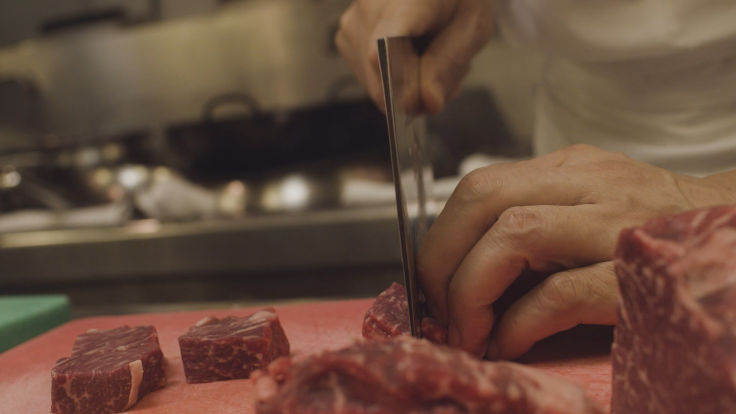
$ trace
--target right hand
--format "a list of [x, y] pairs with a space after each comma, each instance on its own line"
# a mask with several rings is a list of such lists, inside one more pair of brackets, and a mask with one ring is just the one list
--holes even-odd
[[376, 42], [378, 38], [389, 36], [420, 36], [429, 35], [431, 39], [429, 46], [421, 57], [422, 88], [421, 95], [423, 109], [430, 113], [440, 112], [456, 92], [462, 79], [469, 70], [471, 59], [489, 39], [493, 30], [492, 0], [355, 0], [342, 16], [335, 41], [340, 52], [379, 108], [384, 110], [384, 101], [381, 87]]

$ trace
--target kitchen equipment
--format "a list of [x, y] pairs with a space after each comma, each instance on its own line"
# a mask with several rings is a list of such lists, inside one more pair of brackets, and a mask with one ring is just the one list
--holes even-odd
[[[186, 384], [177, 340], [190, 326], [206, 316], [249, 315], [260, 308], [241, 308], [182, 312], [99, 317], [75, 320], [0, 355], [0, 413], [48, 413], [50, 407], [51, 369], [57, 359], [69, 355], [75, 336], [92, 328], [108, 329], [127, 324], [132, 326], [150, 324], [156, 327], [161, 347], [168, 364], [166, 371], [168, 383], [164, 388], [147, 395], [126, 413], [167, 414], [199, 414], [204, 413], [233, 414], [253, 414], [253, 382], [248, 380], [236, 380], [199, 384]], [[530, 365], [571, 380], [587, 390], [590, 396], [607, 408], [611, 393], [610, 327], [603, 332], [584, 326], [585, 331], [577, 330], [564, 333], [537, 344], [527, 357]], [[277, 306], [276, 309], [290, 343], [292, 354], [299, 355], [344, 347], [360, 337], [363, 317], [373, 300], [352, 300]]]
[[420, 115], [421, 101], [420, 94], [420, 68], [416, 40], [410, 37], [393, 37], [378, 39], [378, 56], [385, 102], [393, 177], [395, 187], [400, 239], [402, 251], [402, 262], [409, 306], [409, 317], [412, 336], [422, 337], [421, 329], [422, 307], [417, 276], [416, 261], [418, 250], [429, 227], [432, 172], [429, 155], [426, 149], [426, 118]]

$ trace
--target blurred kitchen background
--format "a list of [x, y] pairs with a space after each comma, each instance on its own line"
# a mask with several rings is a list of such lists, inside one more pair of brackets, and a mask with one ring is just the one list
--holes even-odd
[[[0, 295], [68, 294], [74, 316], [374, 295], [402, 275], [384, 115], [369, 101], [335, 49], [332, 40], [346, 0], [0, 0]], [[524, 157], [530, 153], [531, 101], [542, 58], [510, 47], [497, 37], [480, 53], [458, 98], [441, 114], [429, 120], [436, 181], [435, 195], [442, 201], [465, 171], [490, 160]]]

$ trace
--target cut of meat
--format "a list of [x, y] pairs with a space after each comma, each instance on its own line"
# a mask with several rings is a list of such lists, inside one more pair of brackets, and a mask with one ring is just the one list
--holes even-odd
[[403, 334], [410, 334], [410, 329], [408, 303], [405, 288], [398, 283], [394, 282], [390, 287], [378, 295], [374, 303], [367, 311], [364, 319], [362, 332], [364, 337], [369, 339], [388, 338]]
[[229, 316], [221, 319], [210, 317], [201, 320], [178, 339], [187, 382], [192, 383], [199, 383], [242, 378], [248, 378], [252, 371], [265, 367], [276, 358], [289, 354], [289, 343], [274, 309], [265, 309], [246, 317]]
[[131, 407], [142, 397], [150, 392], [163, 387], [166, 383], [163, 355], [160, 348], [156, 330], [153, 326], [125, 327], [108, 330], [91, 330], [76, 337], [70, 357], [59, 360], [51, 370], [52, 382], [52, 401], [51, 412], [57, 414], [100, 414], [121, 412]]
[[564, 380], [516, 363], [506, 362], [491, 362], [478, 360], [461, 351], [407, 336], [400, 336], [390, 340], [363, 341], [344, 349], [305, 357], [300, 360], [281, 358], [270, 365], [267, 372], [260, 371], [254, 375], [256, 394], [256, 413], [261, 414], [365, 414], [370, 413], [393, 414], [528, 414], [536, 413], [553, 414], [603, 414], [602, 409], [577, 386]]
[[432, 342], [439, 344], [447, 344], [447, 329], [434, 319], [429, 317], [424, 317], [421, 322], [422, 336]]
[[[405, 287], [395, 282], [387, 289], [379, 294], [374, 303], [367, 311], [364, 319], [362, 331], [363, 337], [370, 339], [384, 339], [410, 333], [408, 302]], [[447, 333], [445, 328], [434, 319], [426, 317], [421, 322], [423, 336], [433, 342], [440, 343], [446, 343]]]
[[616, 414], [641, 413], [691, 413], [708, 414], [736, 412], [736, 206], [724, 206], [656, 219], [641, 227], [622, 231], [615, 254], [615, 265], [621, 293], [621, 302], [612, 353], [613, 373], [612, 413]]

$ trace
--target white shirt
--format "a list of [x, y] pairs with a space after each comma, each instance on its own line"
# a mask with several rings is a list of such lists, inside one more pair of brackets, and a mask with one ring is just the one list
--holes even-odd
[[671, 170], [702, 176], [736, 167], [736, 0], [497, 0], [497, 18], [504, 37], [511, 42], [532, 45], [548, 56], [536, 103], [534, 147], [538, 153], [545, 153], [575, 143], [587, 143], [603, 149], [624, 152], [633, 157]]

